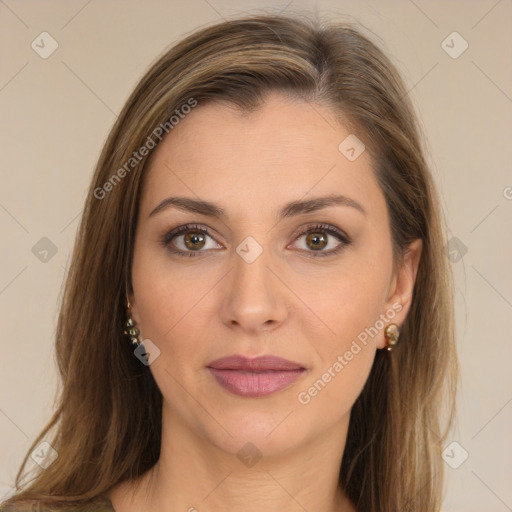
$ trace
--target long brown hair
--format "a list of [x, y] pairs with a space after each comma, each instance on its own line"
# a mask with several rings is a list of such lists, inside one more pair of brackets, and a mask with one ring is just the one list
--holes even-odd
[[[122, 333], [125, 320], [125, 282], [131, 290], [130, 271], [141, 187], [149, 155], [133, 161], [133, 154], [152, 140], [158, 142], [155, 129], [172, 131], [171, 118], [184, 110], [183, 106], [224, 99], [244, 110], [257, 109], [269, 91], [278, 91], [328, 106], [363, 140], [372, 158], [373, 168], [389, 209], [395, 269], [400, 263], [406, 246], [417, 237], [424, 241], [411, 308], [402, 329], [400, 343], [392, 353], [378, 351], [366, 386], [353, 406], [346, 446], [340, 468], [340, 484], [360, 512], [439, 511], [442, 493], [443, 465], [440, 452], [453, 417], [457, 366], [454, 344], [453, 299], [451, 269], [443, 248], [446, 229], [435, 183], [427, 165], [416, 116], [403, 83], [393, 64], [360, 28], [344, 23], [323, 23], [295, 17], [255, 16], [220, 23], [197, 31], [168, 50], [151, 66], [125, 104], [101, 153], [87, 197], [62, 300], [56, 336], [56, 353], [61, 380], [56, 411], [28, 452], [16, 477], [17, 494], [7, 502], [14, 503], [28, 499], [81, 504], [106, 493], [114, 484], [137, 477], [157, 463], [160, 448], [162, 396], [148, 367], [140, 364]], [[21, 477], [32, 450], [44, 439], [59, 453], [55, 461], [21, 486]]]

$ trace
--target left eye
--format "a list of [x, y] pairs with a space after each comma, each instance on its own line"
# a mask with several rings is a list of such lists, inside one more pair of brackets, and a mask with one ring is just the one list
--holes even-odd
[[[302, 245], [301, 249], [310, 252], [317, 252], [319, 256], [325, 256], [339, 252], [344, 247], [351, 243], [347, 235], [333, 227], [321, 225], [310, 227], [296, 238], [296, 241], [303, 239]], [[331, 241], [332, 237], [338, 240], [337, 244]]]

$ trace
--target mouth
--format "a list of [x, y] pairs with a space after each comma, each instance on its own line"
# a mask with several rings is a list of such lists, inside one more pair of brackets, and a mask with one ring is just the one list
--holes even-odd
[[206, 366], [219, 385], [234, 394], [246, 397], [264, 397], [282, 390], [293, 384], [307, 369], [295, 362], [274, 356], [268, 355], [252, 359], [241, 356], [232, 356], [216, 360]]

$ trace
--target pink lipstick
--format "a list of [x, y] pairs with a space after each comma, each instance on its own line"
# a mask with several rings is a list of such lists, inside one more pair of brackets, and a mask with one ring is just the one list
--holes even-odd
[[207, 366], [211, 373], [222, 387], [235, 394], [247, 397], [263, 397], [277, 392], [288, 387], [300, 377], [306, 369], [299, 364], [276, 356], [266, 355], [251, 359], [236, 355], [215, 360]]

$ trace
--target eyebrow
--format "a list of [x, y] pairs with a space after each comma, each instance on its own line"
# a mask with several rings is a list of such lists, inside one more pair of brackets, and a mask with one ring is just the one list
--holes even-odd
[[[366, 216], [367, 213], [363, 206], [354, 200], [342, 195], [329, 195], [327, 196], [319, 197], [306, 200], [300, 200], [289, 202], [281, 209], [278, 216], [282, 219], [316, 211], [331, 206], [345, 206], [354, 208]], [[217, 218], [227, 218], [228, 216], [225, 210], [220, 206], [210, 201], [193, 199], [194, 198], [174, 196], [176, 197], [169, 197], [160, 202], [151, 212], [148, 217], [151, 217], [171, 207], [174, 207], [184, 211], [196, 213]]]

